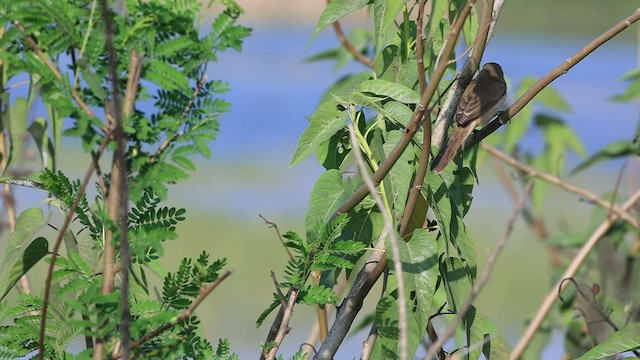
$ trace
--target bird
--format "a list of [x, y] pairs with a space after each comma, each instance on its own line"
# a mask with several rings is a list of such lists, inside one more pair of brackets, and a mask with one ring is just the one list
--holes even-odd
[[485, 64], [475, 79], [473, 79], [465, 90], [458, 105], [456, 113], [456, 120], [453, 126], [453, 131], [439, 155], [433, 160], [431, 168], [434, 173], [439, 174], [447, 165], [456, 154], [461, 146], [463, 146], [466, 139], [477, 126], [485, 125], [498, 111], [506, 99], [506, 92], [507, 88], [502, 68], [498, 63], [489, 62]]

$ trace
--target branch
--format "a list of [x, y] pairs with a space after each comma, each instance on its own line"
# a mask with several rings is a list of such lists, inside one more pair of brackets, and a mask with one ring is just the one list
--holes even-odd
[[394, 268], [398, 289], [399, 325], [401, 350], [400, 355], [401, 360], [406, 360], [408, 355], [407, 344], [407, 323], [406, 304], [404, 280], [402, 270], [402, 261], [400, 256], [400, 252], [392, 220], [388, 210], [385, 207], [380, 194], [376, 191], [376, 187], [367, 172], [367, 167], [364, 160], [357, 142], [355, 131], [352, 124], [348, 124], [348, 127], [352, 148], [358, 164], [361, 176], [369, 190], [371, 196], [375, 202], [383, 218], [384, 226], [389, 236], [393, 257]]
[[[592, 234], [583, 246], [560, 278], [558, 282], [544, 299], [542, 304], [534, 318], [530, 323], [522, 337], [513, 350], [511, 356], [511, 360], [516, 360], [520, 358], [557, 299], [560, 294], [566, 287], [566, 283], [564, 279], [574, 277], [578, 269], [582, 264], [600, 239], [619, 218], [617, 214], [611, 213]], [[622, 205], [621, 210], [626, 211], [633, 207], [640, 199], [640, 191], [638, 191], [633, 195]], [[640, 9], [637, 13], [640, 14]]]
[[[337, 314], [333, 325], [326, 340], [316, 354], [315, 359], [331, 359], [342, 342], [361, 307], [364, 299], [386, 266], [386, 253], [381, 251], [373, 253], [359, 273], [347, 297], [344, 301]], [[427, 88], [415, 110], [411, 120], [406, 127], [403, 136], [378, 169], [370, 178], [377, 185], [383, 179], [400, 157], [417, 131], [422, 120], [424, 112], [430, 102], [445, 71], [448, 60], [454, 48], [462, 27], [476, 0], [470, 0], [461, 12], [456, 22], [448, 35], [440, 57]], [[366, 184], [359, 187], [350, 198], [345, 201], [332, 216], [331, 220], [341, 213], [346, 213], [352, 209], [370, 193]]]
[[274, 346], [270, 348], [268, 353], [266, 354], [265, 359], [270, 360], [274, 359], [280, 345], [286, 334], [289, 333], [290, 329], [288, 325], [291, 317], [293, 313], [293, 308], [296, 302], [299, 291], [299, 289], [291, 289], [289, 296], [289, 300], [284, 308], [284, 312], [281, 324], [277, 334], [274, 340], [275, 344]]
[[587, 199], [605, 209], [614, 213], [634, 227], [638, 229], [638, 222], [628, 213], [623, 211], [612, 202], [605, 200], [586, 189], [568, 183], [559, 178], [547, 173], [541, 172], [536, 169], [521, 162], [494, 148], [487, 144], [483, 143], [479, 146], [490, 154], [515, 168], [523, 172], [527, 175], [534, 178], [538, 178], [552, 184], [556, 185], [562, 189], [579, 195]]
[[[49, 302], [51, 287], [52, 276], [61, 243], [64, 236], [68, 228], [78, 206], [85, 192], [86, 188], [95, 168], [97, 161], [93, 161], [87, 170], [84, 178], [78, 190], [78, 194], [75, 199], [65, 218], [56, 238], [53, 249], [51, 254], [51, 258], [46, 276], [44, 293], [43, 298], [43, 305], [40, 324], [39, 335], [39, 358], [40, 360], [44, 359], [44, 342], [46, 323], [46, 318]], [[104, 138], [96, 154], [96, 158], [99, 158], [109, 141], [110, 136], [106, 135]]]
[[633, 14], [618, 23], [601, 35], [595, 39], [571, 57], [566, 60], [540, 79], [519, 98], [505, 111], [499, 114], [497, 118], [478, 131], [475, 136], [470, 136], [465, 142], [463, 149], [468, 149], [485, 138], [511, 119], [541, 91], [553, 81], [562, 75], [566, 74], [573, 67], [606, 42], [639, 20], [640, 20], [640, 9], [637, 9]]
[[[151, 156], [149, 162], [153, 165], [174, 141], [175, 142], [183, 133], [182, 131], [176, 133], [170, 138], [166, 139], [160, 146], [157, 150], [155, 154]], [[189, 101], [185, 107], [182, 113], [182, 117], [186, 116], [190, 110], [194, 102], [202, 88], [208, 79], [207, 75], [205, 73], [202, 77], [198, 83]]]
[[[150, 333], [135, 341], [128, 346], [128, 351], [131, 351], [152, 339], [157, 337], [166, 331], [182, 323], [191, 316], [207, 296], [223, 281], [229, 276], [231, 275], [232, 271], [226, 271], [214, 282], [205, 288], [201, 288], [198, 296], [185, 311], [180, 314], [176, 319], [159, 327]], [[118, 352], [112, 356], [112, 360], [116, 360], [124, 356], [122, 352]]]
[[[334, 21], [333, 26], [334, 30], [340, 42], [345, 49], [354, 56], [355, 59], [372, 69], [375, 70], [373, 61], [366, 57], [351, 44], [344, 34], [341, 25], [339, 21]], [[332, 0], [327, 0], [328, 5]]]
[[278, 228], [277, 224], [274, 223], [268, 220], [260, 214], [257, 215], [265, 222], [265, 224], [270, 228], [274, 228], [279, 239], [290, 259], [294, 259], [292, 254], [285, 244], [285, 242]]
[[441, 148], [443, 145], [448, 129], [451, 125], [463, 92], [471, 81], [473, 75], [477, 70], [484, 54], [484, 50], [490, 38], [489, 35], [490, 30], [494, 25], [501, 10], [493, 1], [487, 1], [484, 5], [481, 24], [478, 34], [474, 40], [473, 51], [471, 55], [456, 78], [453, 82], [444, 102], [441, 111], [436, 119], [432, 137], [433, 137], [432, 143]]
[[529, 183], [525, 188], [523, 193], [518, 200], [512, 215], [508, 222], [504, 235], [488, 258], [486, 266], [480, 278], [470, 293], [454, 319], [445, 332], [435, 343], [431, 345], [425, 359], [432, 359], [434, 355], [439, 352], [443, 345], [455, 334], [457, 327], [464, 317], [474, 301], [489, 280], [497, 259], [506, 245], [511, 235], [516, 220], [520, 212], [525, 205], [525, 201], [532, 187], [532, 183]]
[[420, 95], [424, 94], [427, 85], [425, 71], [423, 49], [423, 31], [424, 33], [423, 25], [424, 9], [426, 4], [426, 0], [420, 0], [418, 7], [417, 27], [416, 38], [416, 54], [418, 70], [418, 77], [420, 88]]

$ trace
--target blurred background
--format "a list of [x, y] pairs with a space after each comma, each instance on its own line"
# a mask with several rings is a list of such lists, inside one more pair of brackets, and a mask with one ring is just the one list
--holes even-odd
[[[282, 232], [290, 230], [304, 234], [304, 219], [309, 195], [315, 180], [323, 171], [313, 155], [292, 169], [288, 166], [299, 139], [324, 90], [346, 73], [367, 70], [355, 63], [334, 73], [332, 63], [305, 63], [304, 58], [339, 45], [331, 28], [324, 30], [311, 45], [309, 40], [325, 4], [324, 0], [238, 0], [245, 11], [239, 22], [253, 29], [253, 34], [245, 41], [242, 53], [227, 52], [220, 55], [219, 62], [209, 67], [209, 78], [229, 82], [231, 91], [223, 96], [232, 103], [232, 110], [220, 122], [220, 134], [212, 146], [212, 159], [199, 159], [197, 172], [188, 180], [171, 188], [167, 205], [188, 208], [187, 221], [178, 228], [180, 239], [166, 244], [165, 269], [172, 271], [183, 257], [196, 257], [204, 249], [215, 257], [226, 258], [234, 274], [218, 288], [198, 310], [208, 338], [215, 343], [219, 337], [229, 337], [233, 351], [243, 357], [255, 357], [273, 319], [273, 315], [257, 330], [254, 322], [272, 300], [273, 284], [270, 277], [271, 269], [280, 275], [287, 257], [274, 231], [266, 226], [259, 214], [278, 225]], [[572, 55], [594, 38], [638, 8], [637, 0], [600, 1], [596, 0], [529, 1], [512, 0], [506, 2], [493, 39], [485, 52], [485, 61], [500, 62], [513, 90], [524, 76], [540, 77]], [[640, 27], [635, 25], [599, 49], [552, 84], [571, 104], [572, 113], [559, 115], [573, 126], [590, 154], [614, 140], [626, 139], [634, 134], [638, 120], [638, 105], [611, 102], [608, 98], [624, 91], [623, 74], [638, 67], [638, 42]], [[524, 223], [518, 222], [514, 233], [477, 305], [479, 309], [493, 319], [511, 342], [516, 340], [551, 284], [547, 257], [543, 247], [534, 237]], [[480, 182], [474, 190], [474, 203], [466, 222], [474, 236], [481, 270], [487, 254], [501, 237], [514, 205], [493, 174], [491, 163], [487, 163], [480, 171]], [[575, 196], [552, 190], [549, 197], [556, 201], [548, 204], [550, 232], [559, 233], [563, 227], [580, 228], [591, 211], [590, 206]], [[599, 194], [613, 190], [616, 176], [623, 163], [610, 162], [596, 167], [570, 180]], [[291, 334], [285, 338], [283, 356], [290, 356], [307, 337], [315, 315], [312, 308], [296, 307]], [[61, 160], [61, 169], [81, 177], [89, 161], [81, 154], [70, 153]], [[350, 358], [359, 355], [363, 336], [349, 337], [338, 358]], [[361, 11], [342, 21], [345, 32], [358, 26], [368, 26], [367, 11]], [[541, 134], [532, 131], [521, 145], [526, 149], [539, 149], [542, 143]], [[19, 210], [33, 205], [20, 189], [16, 194]], [[556, 342], [547, 350], [557, 355], [562, 343]], [[621, 194], [627, 193], [632, 184], [622, 183]], [[361, 316], [372, 311], [371, 300]], [[626, 170], [638, 172], [637, 163]], [[516, 98], [511, 91], [507, 105]], [[580, 158], [574, 157], [568, 161], [575, 164]]]

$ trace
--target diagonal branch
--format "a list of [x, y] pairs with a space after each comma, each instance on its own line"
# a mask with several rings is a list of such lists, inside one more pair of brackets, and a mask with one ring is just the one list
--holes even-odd
[[[342, 342], [361, 307], [364, 299], [373, 285], [377, 280], [387, 264], [385, 252], [381, 251], [373, 253], [359, 273], [348, 295], [345, 299], [337, 314], [333, 325], [326, 340], [316, 354], [315, 359], [331, 359]], [[456, 22], [448, 35], [435, 69], [428, 85], [408, 124], [402, 137], [375, 173], [370, 176], [376, 187], [388, 173], [405, 150], [421, 124], [425, 110], [433, 97], [446, 69], [448, 61], [452, 53], [463, 25], [476, 1], [470, 0], [460, 13]], [[350, 198], [345, 201], [332, 216], [331, 220], [340, 214], [348, 212], [365, 198], [370, 193], [366, 184], [359, 187]]]
[[[534, 318], [529, 324], [525, 332], [513, 350], [511, 356], [511, 360], [516, 360], [520, 358], [533, 338], [538, 329], [548, 314], [561, 293], [566, 288], [567, 282], [563, 279], [573, 278], [578, 270], [597, 243], [620, 217], [616, 213], [611, 213], [592, 234], [580, 250], [559, 280], [544, 299]], [[628, 199], [621, 207], [621, 211], [627, 211], [637, 204], [640, 199], [640, 189]]]
[[541, 91], [552, 82], [559, 77], [567, 73], [573, 67], [593, 52], [600, 46], [639, 20], [640, 20], [640, 8], [629, 16], [618, 23], [588, 44], [582, 49], [566, 60], [540, 79], [519, 98], [505, 111], [501, 113], [497, 118], [478, 131], [475, 136], [471, 136], [466, 140], [462, 149], [468, 149], [485, 138], [511, 119]]
[[623, 211], [612, 202], [605, 200], [586, 189], [570, 184], [555, 176], [542, 172], [515, 159], [485, 143], [483, 143], [479, 146], [491, 155], [499, 159], [517, 169], [523, 172], [527, 175], [534, 178], [538, 178], [552, 184], [556, 185], [562, 189], [579, 195], [587, 199], [603, 208], [612, 212], [636, 228], [638, 228], [638, 222], [627, 212]]
[[[232, 271], [226, 271], [215, 281], [206, 287], [200, 289], [200, 292], [198, 296], [185, 311], [180, 314], [176, 319], [159, 327], [150, 333], [135, 341], [128, 346], [128, 351], [131, 351], [152, 339], [157, 337], [166, 331], [182, 323], [190, 317], [209, 294], [218, 287], [221, 282], [231, 275]], [[111, 357], [112, 360], [116, 360], [124, 356], [122, 352], [118, 352]]]
[[[375, 70], [374, 64], [372, 60], [368, 58], [355, 48], [349, 41], [346, 37], [342, 29], [341, 25], [339, 21], [334, 21], [333, 26], [334, 30], [340, 42], [345, 49], [354, 56], [355, 59], [362, 63], [370, 68]], [[327, 4], [329, 4], [331, 0], [327, 0]]]
[[394, 269], [397, 281], [398, 291], [400, 345], [401, 348], [400, 359], [403, 360], [407, 359], [408, 353], [407, 336], [407, 323], [406, 304], [404, 280], [402, 273], [402, 263], [397, 239], [395, 235], [395, 231], [392, 220], [389, 213], [385, 207], [383, 201], [374, 184], [367, 172], [367, 168], [356, 139], [355, 131], [351, 123], [348, 127], [350, 138], [355, 157], [356, 157], [361, 176], [369, 189], [371, 195], [380, 211], [383, 218], [385, 229], [388, 234], [393, 256]]

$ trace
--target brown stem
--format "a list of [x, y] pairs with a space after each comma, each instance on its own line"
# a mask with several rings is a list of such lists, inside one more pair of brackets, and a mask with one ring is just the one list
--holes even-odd
[[[39, 358], [44, 360], [44, 342], [46, 323], [46, 318], [49, 302], [51, 287], [51, 283], [53, 272], [61, 243], [65, 233], [69, 227], [70, 223], [81, 200], [84, 195], [86, 188], [95, 168], [97, 160], [91, 163], [85, 174], [85, 176], [78, 190], [78, 194], [75, 199], [66, 216], [56, 238], [53, 249], [51, 254], [51, 258], [47, 272], [45, 283], [45, 288], [43, 298], [43, 305], [39, 333]], [[99, 158], [108, 143], [110, 138], [109, 136], [105, 136], [96, 154], [96, 158]]]
[[[225, 271], [217, 280], [206, 287], [200, 289], [200, 292], [198, 296], [185, 311], [180, 314], [176, 319], [159, 327], [150, 333], [133, 342], [128, 346], [127, 350], [131, 351], [152, 339], [157, 337], [166, 331], [182, 323], [191, 316], [207, 296], [223, 281], [233, 272], [229, 271]], [[114, 360], [124, 357], [122, 352], [119, 352], [110, 357]]]
[[[511, 359], [516, 360], [520, 358], [530, 343], [541, 324], [546, 317], [561, 293], [566, 287], [565, 279], [574, 277], [577, 271], [595, 246], [602, 237], [619, 218], [617, 214], [611, 213], [609, 217], [601, 223], [599, 227], [594, 231], [567, 268], [557, 283], [551, 290], [544, 299], [534, 318], [529, 324], [524, 334], [514, 348], [511, 355]], [[633, 207], [640, 199], [640, 191], [637, 191], [622, 205], [621, 210], [626, 211]]]
[[[362, 63], [370, 68], [375, 70], [374, 63], [370, 59], [365, 56], [359, 51], [349, 42], [344, 33], [341, 26], [340, 22], [336, 20], [333, 24], [334, 30], [339, 40], [343, 47], [353, 55], [355, 59]], [[327, 0], [327, 4], [329, 4], [331, 0]]]
[[640, 9], [636, 9], [630, 16], [618, 23], [588, 44], [582, 49], [559, 65], [539, 80], [532, 86], [505, 111], [501, 113], [496, 119], [485, 126], [475, 136], [471, 136], [467, 139], [463, 148], [468, 149], [485, 138], [511, 119], [541, 91], [553, 81], [562, 75], [566, 74], [569, 70], [606, 42], [639, 20], [640, 20]]
[[426, 4], [426, 0], [420, 0], [418, 6], [418, 10], [416, 40], [416, 52], [418, 71], [418, 77], [421, 96], [426, 90], [426, 79], [424, 62], [423, 47], [423, 27], [424, 9]]
[[614, 213], [636, 228], [638, 228], [638, 222], [628, 213], [623, 211], [611, 202], [605, 200], [586, 189], [570, 184], [555, 176], [542, 172], [515, 159], [485, 143], [483, 143], [479, 146], [491, 155], [517, 169], [531, 177], [540, 179], [557, 186], [569, 192], [577, 194], [601, 207]]
[[299, 291], [298, 289], [293, 289], [289, 294], [289, 298], [286, 306], [287, 307], [283, 306], [284, 311], [282, 320], [277, 334], [274, 339], [275, 345], [273, 345], [267, 353], [264, 359], [270, 360], [274, 359], [277, 352], [284, 338], [284, 336], [290, 332], [290, 329], [288, 325], [290, 320], [293, 313], [293, 309], [296, 302]]

